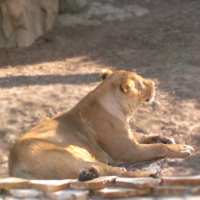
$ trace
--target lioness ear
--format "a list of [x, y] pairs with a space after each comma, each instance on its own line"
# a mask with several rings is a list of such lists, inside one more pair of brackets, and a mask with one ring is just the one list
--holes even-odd
[[133, 91], [135, 86], [135, 84], [133, 80], [129, 79], [122, 81], [120, 85], [120, 88], [123, 93], [128, 93]]
[[100, 76], [100, 77], [102, 81], [109, 77], [113, 72], [110, 70], [106, 69], [102, 69], [102, 70], [99, 76]]

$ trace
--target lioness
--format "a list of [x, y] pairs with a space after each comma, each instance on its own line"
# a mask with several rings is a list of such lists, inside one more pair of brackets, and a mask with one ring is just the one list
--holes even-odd
[[[120, 164], [133, 161], [145, 161], [158, 158], [167, 157], [186, 157], [192, 154], [193, 148], [185, 145], [156, 143], [153, 141], [159, 137], [134, 136], [128, 124], [130, 115], [135, 112], [138, 106], [145, 102], [149, 102], [153, 100], [155, 93], [154, 83], [150, 80], [141, 77], [134, 72], [120, 71], [113, 72], [109, 70], [104, 70], [100, 75], [102, 82], [97, 88], [92, 91], [72, 109], [65, 113], [45, 121], [33, 128], [20, 138], [14, 145], [11, 151], [9, 159], [9, 172], [10, 176], [31, 179], [73, 179], [79, 177], [79, 181], [89, 180], [99, 176], [114, 175], [126, 177], [132, 177], [149, 176], [148, 171], [132, 172], [113, 167]], [[171, 143], [172, 140], [164, 138], [165, 143]]]

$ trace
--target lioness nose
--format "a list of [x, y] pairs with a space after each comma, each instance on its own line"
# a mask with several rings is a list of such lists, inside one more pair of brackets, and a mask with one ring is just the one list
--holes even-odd
[[150, 98], [148, 98], [147, 97], [146, 102], [149, 102]]

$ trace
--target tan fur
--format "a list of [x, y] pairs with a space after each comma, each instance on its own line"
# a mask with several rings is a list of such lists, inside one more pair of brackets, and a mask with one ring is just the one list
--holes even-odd
[[121, 71], [112, 72], [110, 71], [104, 71], [99, 75], [103, 81], [98, 87], [91, 92], [70, 111], [43, 122], [29, 131], [18, 140], [13, 147], [10, 153], [9, 162], [9, 170], [10, 176], [32, 179], [56, 179], [77, 178], [84, 168], [94, 166], [98, 171], [99, 175], [115, 175], [129, 177], [147, 176], [149, 174], [145, 172], [128, 172], [111, 166], [133, 161], [135, 162], [151, 160], [152, 159], [166, 157], [185, 157], [191, 154], [192, 147], [183, 145], [171, 144], [147, 144], [152, 142], [150, 137], [135, 137], [132, 133], [128, 124], [130, 115], [136, 111], [137, 107], [146, 101], [151, 101], [155, 95], [154, 83], [150, 80], [145, 79], [133, 72]]

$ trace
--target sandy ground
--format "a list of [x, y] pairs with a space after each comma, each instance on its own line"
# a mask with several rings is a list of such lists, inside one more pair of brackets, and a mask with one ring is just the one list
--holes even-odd
[[[58, 21], [54, 29], [45, 36], [37, 40], [31, 47], [19, 49], [12, 49], [0, 50], [0, 159], [0, 177], [8, 176], [7, 164], [9, 151], [15, 141], [29, 129], [47, 118], [70, 109], [85, 95], [99, 84], [98, 72], [103, 68], [107, 68], [115, 70], [122, 69], [135, 71], [145, 77], [152, 78], [157, 83], [157, 92], [154, 104], [142, 106], [133, 117], [131, 124], [133, 131], [145, 134], [153, 134], [174, 137], [177, 143], [188, 144], [195, 148], [195, 154], [187, 159], [163, 159], [157, 162], [162, 167], [161, 176], [199, 174], [200, 164], [200, 91], [200, 6], [199, 1], [195, 0], [153, 0], [140, 1], [136, 0], [129, 0], [119, 1], [108, 1], [118, 12], [131, 6], [139, 6], [149, 11], [140, 17], [130, 12], [124, 19], [118, 18], [112, 13], [112, 19], [102, 18], [95, 18], [95, 23], [80, 24], [71, 26], [67, 26]], [[127, 166], [128, 169], [134, 169], [136, 163], [132, 163]]]

